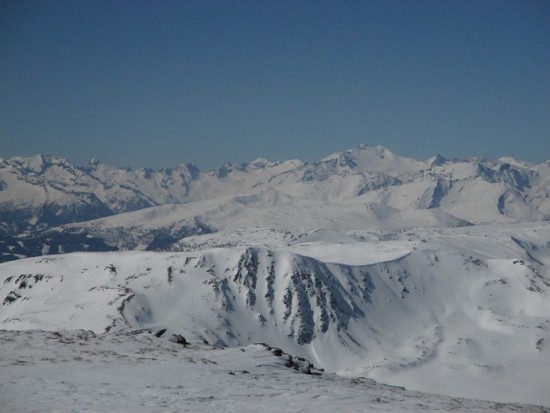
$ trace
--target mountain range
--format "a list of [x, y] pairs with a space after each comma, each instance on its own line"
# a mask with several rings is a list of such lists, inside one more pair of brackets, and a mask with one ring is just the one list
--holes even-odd
[[355, 230], [396, 231], [417, 227], [451, 227], [483, 224], [530, 222], [550, 219], [550, 162], [532, 165], [509, 158], [494, 160], [477, 158], [462, 160], [445, 158], [438, 155], [426, 161], [419, 161], [399, 156], [382, 147], [361, 146], [333, 154], [314, 162], [289, 161], [273, 162], [260, 158], [247, 164], [228, 163], [215, 170], [203, 172], [190, 163], [162, 170], [118, 168], [92, 160], [84, 166], [74, 166], [64, 158], [42, 155], [26, 158], [17, 157], [0, 161], [0, 252], [2, 261], [50, 253], [78, 251], [104, 251], [129, 249], [176, 250], [192, 236], [222, 232], [269, 229], [297, 233], [322, 229], [345, 233]]
[[[34, 411], [33, 403], [47, 402], [49, 410], [74, 411], [84, 406], [109, 412], [107, 404], [123, 397], [132, 403], [125, 411], [205, 410], [216, 411], [230, 403], [242, 410], [280, 411], [289, 409], [287, 394], [294, 393], [293, 411], [327, 411], [348, 406], [350, 410], [387, 411], [549, 411], [550, 349], [550, 162], [532, 165], [509, 158], [452, 160], [436, 156], [424, 162], [398, 156], [383, 147], [361, 146], [313, 162], [256, 160], [247, 164], [229, 163], [207, 173], [190, 164], [160, 170], [117, 168], [94, 161], [75, 167], [63, 158], [41, 155], [0, 161], [0, 289], [0, 340], [3, 350], [0, 373], [0, 401], [16, 411]], [[346, 396], [327, 404], [326, 392]], [[249, 398], [263, 401], [260, 409]], [[52, 371], [71, 381], [50, 376]]]

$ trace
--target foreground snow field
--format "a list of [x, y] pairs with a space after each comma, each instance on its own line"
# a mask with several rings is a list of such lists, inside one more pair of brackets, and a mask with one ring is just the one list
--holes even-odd
[[88, 330], [51, 332], [31, 330], [27, 331], [0, 331], [0, 401], [3, 412], [119, 412], [123, 413], [186, 412], [335, 412], [409, 412], [413, 411], [496, 412], [548, 412], [543, 407], [478, 401], [410, 391], [380, 384], [366, 378], [344, 378], [310, 368], [307, 375], [308, 363], [260, 344], [236, 348], [219, 348], [204, 344], [191, 343], [187, 347], [169, 341], [170, 331], [159, 337], [147, 331], [97, 335]]
[[[39, 403], [38, 411], [82, 411], [84, 405], [91, 411], [113, 411], [122, 398], [130, 411], [169, 411], [229, 409], [287, 411], [328, 411], [337, 407], [350, 411], [458, 410], [463, 411], [530, 411], [531, 407], [474, 402], [430, 395], [436, 393], [454, 397], [550, 406], [548, 387], [550, 380], [550, 222], [437, 229], [420, 229], [393, 233], [316, 231], [269, 239], [269, 231], [243, 232], [237, 240], [222, 233], [195, 238], [196, 250], [188, 243], [186, 252], [162, 253], [144, 252], [80, 253], [32, 258], [0, 264], [0, 327], [9, 331], [2, 333], [2, 360], [0, 396], [13, 411], [29, 411]], [[327, 370], [322, 376], [296, 375], [261, 348], [248, 345], [262, 341]], [[188, 349], [147, 334], [132, 335], [127, 332], [145, 328], [181, 334], [194, 344]], [[413, 393], [373, 384], [372, 380], [426, 393]], [[201, 345], [204, 341], [225, 349]], [[93, 334], [70, 330], [93, 330]], [[211, 248], [230, 244], [234, 247]]]

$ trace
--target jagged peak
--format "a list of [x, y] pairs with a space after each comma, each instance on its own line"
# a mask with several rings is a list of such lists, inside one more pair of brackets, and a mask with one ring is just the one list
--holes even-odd
[[243, 165], [246, 170], [261, 170], [265, 169], [278, 167], [282, 166], [286, 168], [296, 168], [303, 165], [303, 162], [297, 159], [293, 159], [284, 161], [283, 162], [279, 161], [271, 161], [264, 157], [260, 157], [247, 164]]
[[52, 166], [61, 166], [65, 167], [70, 165], [69, 161], [64, 157], [59, 156], [55, 156], [48, 154], [38, 154], [31, 157], [13, 157], [8, 160], [9, 163], [17, 165], [19, 168], [23, 168], [25, 171], [32, 172], [39, 174], [43, 173], [47, 169]]
[[200, 168], [195, 165], [191, 163], [185, 163], [177, 166], [176, 170], [180, 172], [187, 172], [191, 175], [192, 179], [193, 179], [197, 178], [200, 174], [201, 172]]
[[213, 170], [208, 173], [209, 175], [214, 176], [218, 178], [225, 178], [231, 173], [235, 171], [244, 171], [246, 168], [246, 164], [240, 164], [232, 162], [227, 162], [218, 168]]
[[341, 167], [348, 167], [352, 169], [356, 166], [355, 162], [353, 161], [353, 157], [351, 152], [345, 151], [343, 152], [335, 152], [320, 160], [319, 163], [328, 163], [337, 162], [337, 165]]
[[448, 162], [448, 159], [443, 156], [439, 154], [438, 154], [433, 157], [429, 158], [426, 162], [429, 166], [438, 166], [442, 165], [447, 162]]

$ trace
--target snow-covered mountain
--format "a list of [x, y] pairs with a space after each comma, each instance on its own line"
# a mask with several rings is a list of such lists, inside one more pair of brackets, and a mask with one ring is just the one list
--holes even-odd
[[230, 163], [210, 172], [202, 172], [191, 164], [160, 170], [117, 168], [92, 160], [87, 165], [76, 167], [63, 158], [40, 155], [26, 159], [18, 157], [0, 161], [0, 249], [3, 261], [43, 253], [137, 248], [162, 250], [173, 249], [182, 239], [195, 235], [222, 231], [267, 228], [297, 232], [326, 229], [344, 232], [352, 229], [392, 231], [422, 226], [448, 227], [475, 224], [528, 222], [548, 219], [550, 215], [550, 162], [532, 166], [506, 157], [493, 161], [485, 159], [451, 160], [438, 156], [423, 162], [398, 156], [384, 148], [361, 145], [354, 149], [332, 154], [318, 161], [305, 163], [297, 160], [273, 162], [260, 158], [248, 164], [239, 165]]
[[434, 229], [418, 229], [387, 235], [381, 240], [356, 241], [334, 232], [311, 233], [297, 239], [274, 233], [282, 242], [277, 247], [242, 246], [175, 252], [80, 253], [24, 259], [0, 265], [0, 328], [12, 330], [91, 330], [98, 334], [164, 328], [181, 333], [188, 341], [225, 346], [245, 346], [260, 341], [311, 361], [314, 365], [345, 376], [361, 376], [410, 389], [471, 398], [550, 405], [547, 388], [550, 365], [550, 271], [550, 224], [543, 223]]
[[127, 168], [115, 168], [93, 160], [81, 167], [72, 166], [65, 158], [46, 155], [38, 155], [31, 158], [14, 157], [0, 162], [0, 205], [3, 217], [1, 227], [5, 233], [11, 234], [30, 229], [38, 229], [69, 222], [75, 222], [168, 203], [183, 202], [187, 183], [195, 178], [199, 173], [198, 169], [191, 165], [182, 165], [175, 169], [164, 169], [156, 172], [148, 169], [131, 170]]
[[[0, 396], [3, 406], [27, 411], [40, 392], [51, 394], [48, 407], [59, 410], [59, 402], [70, 389], [39, 372], [54, 370], [72, 377], [71, 383], [81, 383], [73, 404], [110, 400], [109, 393], [137, 401], [131, 411], [164, 411], [168, 405], [151, 403], [116, 381], [118, 392], [102, 388], [114, 372], [97, 369], [97, 384], [83, 383], [83, 375], [72, 375], [59, 363], [68, 363], [79, 371], [87, 363], [103, 360], [125, 371], [138, 372], [145, 352], [152, 358], [146, 367], [158, 381], [165, 382], [164, 371], [173, 379], [178, 365], [194, 375], [195, 379], [224, 389], [227, 371], [262, 402], [292, 386], [300, 398], [294, 411], [341, 407], [317, 402], [326, 391], [353, 396], [345, 401], [351, 410], [392, 411], [455, 409], [462, 411], [546, 411], [532, 406], [499, 404], [505, 402], [550, 405], [547, 389], [550, 367], [550, 162], [533, 166], [510, 158], [450, 160], [438, 155], [424, 162], [401, 157], [384, 148], [361, 146], [311, 162], [273, 162], [260, 158], [248, 164], [229, 164], [205, 173], [190, 164], [159, 170], [116, 168], [93, 160], [83, 166], [72, 166], [66, 159], [49, 156], [0, 160], [0, 261], [0, 282], [0, 340], [3, 350], [0, 373]], [[198, 383], [196, 397], [187, 406], [216, 412], [229, 401], [242, 410], [246, 399], [227, 393], [213, 395], [210, 387]], [[311, 373], [300, 379], [289, 371], [313, 373], [324, 383], [311, 393]], [[153, 397], [176, 397], [180, 388], [154, 389]], [[41, 389], [27, 398], [2, 396], [25, 388]], [[184, 336], [191, 343], [192, 355], [177, 355], [174, 346], [182, 346]], [[277, 412], [289, 406], [280, 397], [265, 406]], [[190, 367], [197, 360], [216, 360], [208, 370]], [[460, 399], [456, 397], [499, 401], [495, 404]], [[136, 375], [128, 374], [136, 387], [144, 384]], [[266, 383], [265, 391], [246, 377]], [[421, 392], [381, 385], [377, 381]], [[105, 397], [88, 397], [99, 390]], [[75, 410], [64, 403], [62, 411]]]

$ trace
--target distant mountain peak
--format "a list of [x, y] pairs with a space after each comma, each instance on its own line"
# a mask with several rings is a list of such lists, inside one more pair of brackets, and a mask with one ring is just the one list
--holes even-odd
[[521, 168], [527, 168], [530, 166], [527, 162], [519, 161], [511, 157], [501, 157], [497, 160], [500, 162], [512, 165], [513, 166]]
[[416, 160], [399, 156], [382, 146], [370, 146], [365, 144], [361, 144], [354, 148], [346, 150], [342, 152], [335, 152], [320, 160], [320, 162], [337, 162], [338, 167], [346, 167], [358, 171], [370, 173], [383, 173], [395, 177], [404, 174], [412, 174], [424, 168], [425, 164]]
[[426, 163], [430, 166], [438, 166], [442, 165], [447, 162], [448, 162], [448, 159], [439, 154], [437, 154], [437, 155], [429, 159], [428, 159]]
[[48, 154], [38, 154], [28, 158], [20, 157], [13, 157], [8, 160], [8, 164], [9, 163], [16, 165], [24, 171], [28, 172], [32, 172], [37, 174], [41, 174], [46, 171], [49, 167], [54, 166], [70, 166], [70, 164], [66, 158], [59, 156], [55, 156]]
[[258, 157], [258, 158], [248, 164], [248, 168], [264, 169], [267, 167], [277, 164], [276, 162], [274, 163], [263, 157]]
[[345, 153], [368, 152], [379, 156], [383, 156], [389, 154], [393, 154], [392, 152], [383, 146], [379, 145], [373, 146], [366, 144], [362, 143], [353, 148], [348, 149], [344, 151]]

